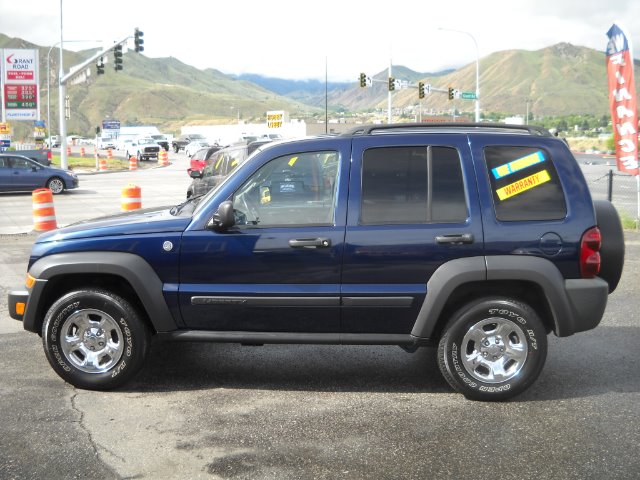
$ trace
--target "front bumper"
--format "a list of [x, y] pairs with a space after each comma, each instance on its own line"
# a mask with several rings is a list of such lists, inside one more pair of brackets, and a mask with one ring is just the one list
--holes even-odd
[[9, 314], [13, 319], [17, 320], [22, 321], [24, 317], [24, 312], [26, 311], [26, 307], [29, 297], [29, 292], [25, 289], [17, 289], [9, 292], [8, 297], [8, 302]]

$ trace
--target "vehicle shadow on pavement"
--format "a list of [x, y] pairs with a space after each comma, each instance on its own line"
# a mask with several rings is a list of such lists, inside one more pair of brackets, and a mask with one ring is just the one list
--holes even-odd
[[243, 346], [236, 344], [212, 344], [157, 341], [153, 345], [144, 367], [140, 374], [124, 388], [132, 391], [161, 391], [194, 390], [218, 388], [307, 391], [436, 392], [451, 392], [438, 370], [434, 348], [421, 348], [410, 354], [395, 346], [355, 346], [287, 345]]
[[[450, 393], [454, 392], [443, 379], [437, 365], [435, 347], [424, 347], [410, 354], [395, 346], [270, 345], [256, 347], [231, 344], [183, 343], [160, 340], [154, 342], [142, 372], [119, 391], [158, 392], [220, 388], [333, 392], [355, 392]], [[526, 391], [515, 398], [515, 402], [531, 402], [589, 397], [615, 392], [640, 393], [640, 360], [635, 349], [640, 342], [640, 328], [600, 326], [594, 331], [560, 339], [550, 336], [549, 352], [546, 364], [538, 380]]]

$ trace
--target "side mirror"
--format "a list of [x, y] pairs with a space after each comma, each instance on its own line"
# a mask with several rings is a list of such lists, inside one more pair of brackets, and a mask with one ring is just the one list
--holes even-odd
[[197, 170], [190, 170], [189, 172], [189, 176], [194, 179], [202, 178], [203, 177], [203, 173], [201, 171]]
[[213, 217], [209, 223], [208, 227], [219, 230], [224, 230], [229, 228], [235, 225], [235, 216], [233, 207], [233, 203], [230, 201], [226, 201], [221, 203]]

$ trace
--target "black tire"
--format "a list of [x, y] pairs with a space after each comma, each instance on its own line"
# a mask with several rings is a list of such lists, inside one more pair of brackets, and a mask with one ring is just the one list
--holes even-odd
[[474, 400], [497, 401], [511, 398], [527, 389], [538, 377], [545, 363], [547, 351], [547, 341], [546, 330], [535, 311], [525, 303], [510, 298], [482, 298], [469, 303], [456, 312], [449, 321], [440, 340], [438, 348], [438, 361], [441, 372], [453, 389]]
[[58, 375], [67, 382], [77, 387], [92, 390], [109, 390], [122, 385], [129, 380], [141, 369], [148, 350], [150, 333], [148, 329], [136, 311], [128, 301], [109, 291], [98, 289], [87, 289], [67, 293], [55, 302], [48, 311], [43, 322], [42, 335], [44, 348], [47, 359]]
[[177, 153], [179, 152], [179, 148], [178, 145], [174, 145], [174, 152]]
[[623, 228], [617, 211], [611, 202], [603, 200], [594, 201], [594, 206], [596, 214], [596, 221], [601, 233], [602, 240], [600, 252], [601, 258], [601, 267], [598, 276], [606, 281], [609, 285], [609, 293], [612, 293], [616, 288], [621, 277], [624, 264], [625, 248]]
[[64, 192], [65, 186], [64, 180], [63, 180], [59, 177], [53, 177], [49, 179], [48, 179], [46, 183], [46, 187], [50, 189], [55, 196]]

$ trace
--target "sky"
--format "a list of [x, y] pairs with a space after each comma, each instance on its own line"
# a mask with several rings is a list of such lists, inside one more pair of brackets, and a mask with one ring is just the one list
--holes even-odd
[[199, 69], [214, 68], [226, 74], [256, 73], [266, 76], [290, 79], [324, 79], [326, 75], [330, 81], [357, 81], [360, 71], [371, 76], [387, 68], [390, 62], [421, 72], [435, 72], [448, 68], [458, 68], [498, 51], [515, 49], [536, 50], [562, 42], [604, 51], [607, 43], [606, 33], [614, 22], [623, 27], [634, 48], [634, 58], [640, 46], [640, 0], [618, 0], [610, 2], [591, 0], [462, 0], [437, 2], [406, 0], [397, 2], [356, 0], [322, 0], [314, 2], [302, 0], [241, 0], [232, 1], [182, 0], [170, 2], [165, 0], [0, 0], [0, 33], [20, 38], [44, 47], [51, 47], [60, 41], [61, 12], [65, 49], [76, 50], [110, 45], [133, 33], [136, 26], [144, 32], [144, 55], [151, 57], [174, 57]]

